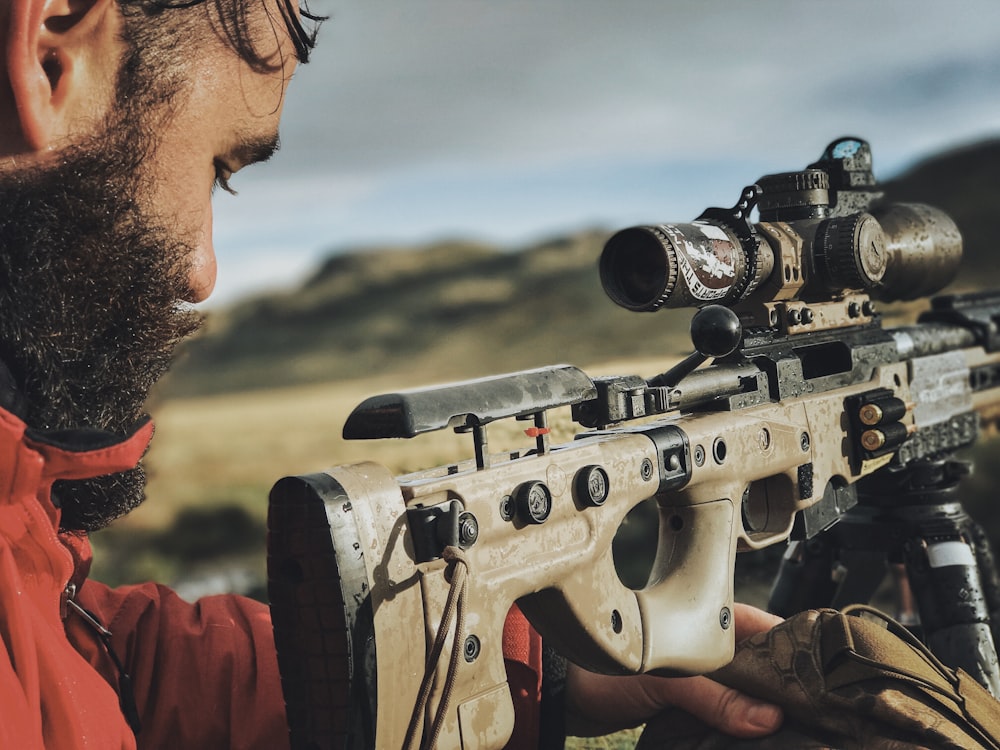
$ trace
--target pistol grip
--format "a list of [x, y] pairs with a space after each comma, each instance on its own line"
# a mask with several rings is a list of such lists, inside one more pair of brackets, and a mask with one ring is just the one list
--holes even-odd
[[660, 507], [660, 534], [658, 548], [647, 587], [636, 592], [643, 625], [643, 671], [666, 668], [688, 673], [704, 673], [718, 668], [731, 661], [735, 647], [735, 633], [733, 625], [733, 575], [739, 526], [733, 502], [729, 498], [695, 504]]
[[733, 624], [733, 577], [738, 525], [732, 500], [721, 500], [660, 507], [660, 535], [657, 553], [646, 588], [634, 592], [623, 585], [618, 577], [610, 550], [590, 565], [580, 566], [557, 586], [522, 598], [518, 603], [534, 625], [557, 650], [587, 669], [607, 673], [638, 673], [662, 668], [684, 673], [704, 673], [718, 668], [731, 661], [735, 645]]

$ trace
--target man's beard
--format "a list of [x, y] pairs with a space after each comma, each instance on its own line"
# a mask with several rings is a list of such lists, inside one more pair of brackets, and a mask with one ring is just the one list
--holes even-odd
[[[0, 177], [0, 359], [10, 369], [27, 404], [26, 424], [38, 430], [90, 427], [124, 433], [140, 418], [150, 388], [168, 367], [176, 343], [197, 328], [198, 317], [179, 301], [187, 295], [190, 248], [156, 223], [140, 205], [142, 192], [140, 156], [150, 150], [134, 122], [65, 154], [58, 166]], [[135, 507], [144, 499], [145, 478], [141, 466], [130, 471], [89, 480], [57, 482], [52, 495], [61, 509], [61, 528], [69, 530], [96, 530]]]

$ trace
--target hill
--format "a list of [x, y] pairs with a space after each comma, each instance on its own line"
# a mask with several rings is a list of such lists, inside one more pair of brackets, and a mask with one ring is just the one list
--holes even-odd
[[332, 257], [299, 290], [250, 299], [211, 319], [203, 336], [190, 343], [164, 388], [169, 396], [184, 396], [362, 378], [372, 373], [405, 375], [407, 382], [464, 378], [567, 361], [578, 364], [624, 357], [672, 357], [688, 349], [687, 316], [634, 314], [613, 305], [602, 292], [595, 264], [607, 234], [592, 230], [519, 251], [457, 242], [436, 244], [417, 249], [377, 249]]
[[[606, 298], [600, 286], [595, 264], [608, 232], [594, 230], [514, 251], [465, 242], [443, 242], [419, 248], [370, 249], [332, 256], [300, 289], [256, 297], [213, 315], [203, 335], [186, 347], [183, 357], [160, 391], [166, 396], [190, 396], [363, 378], [371, 374], [399, 374], [405, 383], [460, 379], [560, 362], [582, 365], [624, 358], [672, 358], [689, 350], [686, 313], [634, 314], [617, 307]], [[968, 146], [930, 158], [884, 186], [890, 200], [927, 202], [945, 209], [957, 221], [965, 239], [965, 259], [958, 283], [965, 285], [993, 284], [999, 277], [994, 251], [992, 207], [1000, 201], [1000, 140]]]

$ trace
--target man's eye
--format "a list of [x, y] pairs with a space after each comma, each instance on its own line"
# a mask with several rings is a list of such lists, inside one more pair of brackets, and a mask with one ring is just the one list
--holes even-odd
[[229, 180], [232, 175], [231, 170], [224, 164], [218, 160], [214, 162], [215, 178], [213, 186], [213, 191], [217, 188], [221, 189], [235, 196], [238, 192], [230, 186]]

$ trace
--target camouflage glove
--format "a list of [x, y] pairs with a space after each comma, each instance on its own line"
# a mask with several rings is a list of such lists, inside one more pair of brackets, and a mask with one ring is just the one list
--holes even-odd
[[711, 676], [718, 681], [783, 707], [786, 719], [781, 731], [763, 739], [739, 740], [723, 735], [680, 711], [667, 712], [648, 723], [635, 750], [834, 750], [883, 750], [1000, 748], [1000, 704], [965, 672], [949, 670], [899, 624], [869, 608], [855, 608], [851, 611], [876, 614], [882, 622], [829, 610], [805, 612], [768, 631], [749, 638], [738, 646], [733, 663]]

